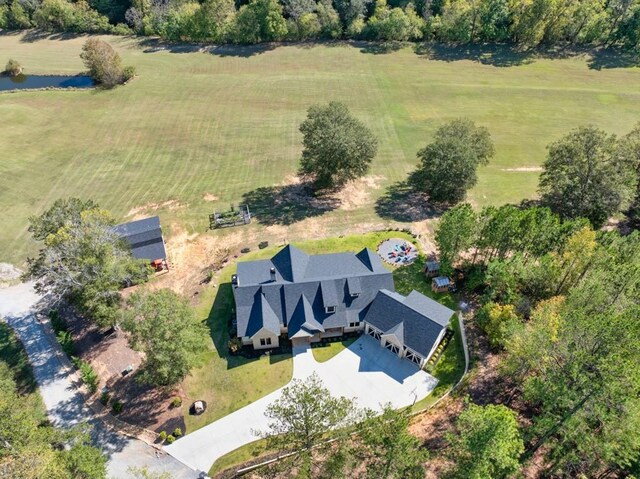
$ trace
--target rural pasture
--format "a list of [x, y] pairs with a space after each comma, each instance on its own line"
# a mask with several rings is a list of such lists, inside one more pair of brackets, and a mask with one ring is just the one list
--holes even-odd
[[[456, 117], [468, 117], [491, 130], [497, 153], [490, 165], [479, 170], [479, 182], [468, 197], [475, 205], [498, 204], [534, 196], [546, 145], [576, 126], [591, 123], [613, 133], [627, 132], [640, 118], [640, 70], [602, 52], [534, 57], [514, 52], [507, 47], [407, 48], [385, 53], [369, 45], [352, 43], [243, 47], [164, 46], [152, 40], [108, 37], [127, 65], [135, 65], [138, 75], [130, 84], [110, 91], [38, 91], [0, 94], [0, 208], [3, 226], [0, 232], [0, 260], [20, 265], [34, 248], [26, 230], [28, 216], [42, 212], [57, 198], [71, 196], [92, 198], [121, 218], [159, 211], [165, 224], [191, 233], [206, 231], [209, 213], [249, 200], [259, 221], [246, 228], [256, 236], [284, 235], [296, 241], [296, 221], [315, 215], [317, 231], [329, 235], [343, 234], [357, 227], [382, 227], [398, 220], [427, 220], [428, 214], [407, 218], [400, 183], [416, 165], [416, 152], [427, 143], [440, 123]], [[379, 137], [379, 150], [368, 177], [346, 192], [343, 206], [298, 202], [292, 185], [301, 149], [298, 127], [311, 103], [341, 100]], [[86, 37], [0, 33], [0, 62], [15, 57], [29, 74], [74, 74], [84, 71], [79, 55]]]

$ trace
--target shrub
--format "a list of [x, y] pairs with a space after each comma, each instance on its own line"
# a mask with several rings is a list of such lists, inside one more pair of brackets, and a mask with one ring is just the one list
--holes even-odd
[[182, 403], [182, 398], [180, 397], [175, 397], [171, 402], [171, 406], [172, 408], [176, 408], [181, 407]]
[[75, 354], [75, 349], [73, 341], [71, 334], [67, 331], [59, 331], [57, 335], [57, 340], [61, 346], [63, 351], [66, 355], [70, 357]]
[[5, 67], [5, 72], [10, 75], [12, 76], [16, 76], [22, 73], [22, 67], [19, 62], [13, 59], [9, 59]]
[[107, 392], [103, 392], [100, 397], [100, 402], [105, 406], [107, 406], [109, 402], [111, 397], [109, 393]]
[[236, 353], [240, 350], [242, 346], [242, 342], [241, 339], [236, 337], [229, 340], [228, 345], [229, 351], [232, 353]]
[[128, 65], [130, 66], [126, 66], [123, 70], [123, 82], [126, 82], [135, 76], [136, 72], [136, 70], [134, 66]]
[[159, 434], [159, 438], [161, 442], [164, 442], [167, 438], [167, 432], [163, 430]]
[[173, 436], [177, 438], [178, 437], [182, 436], [182, 432], [181, 428], [177, 427], [174, 431], [173, 434]]
[[48, 315], [50, 319], [53, 330], [57, 333], [61, 331], [66, 331], [67, 327], [58, 310], [53, 309], [49, 311]]
[[91, 393], [95, 393], [97, 389], [98, 385], [99, 379], [97, 374], [89, 362], [82, 360], [78, 358], [72, 358], [72, 361], [79, 370], [81, 374], [82, 381], [86, 384]]
[[169, 444], [172, 444], [177, 439], [172, 435], [168, 435], [166, 438], [166, 442]]
[[124, 407], [123, 403], [118, 400], [115, 400], [112, 404], [112, 410], [114, 414], [118, 414], [122, 412]]

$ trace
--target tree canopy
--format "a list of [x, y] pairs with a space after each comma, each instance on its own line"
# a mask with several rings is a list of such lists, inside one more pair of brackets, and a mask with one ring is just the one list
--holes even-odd
[[123, 68], [121, 59], [118, 53], [112, 48], [110, 44], [98, 38], [89, 38], [83, 46], [81, 56], [84, 63], [94, 81], [104, 87], [111, 88], [128, 80], [134, 74], [131, 68]]
[[155, 386], [171, 386], [181, 381], [195, 364], [198, 354], [205, 350], [208, 333], [206, 325], [199, 320], [187, 300], [167, 288], [150, 292], [136, 292], [127, 301], [128, 308], [124, 311], [122, 325], [129, 335], [130, 344], [134, 349], [144, 352], [145, 356], [141, 369], [140, 379]]
[[115, 324], [120, 301], [120, 289], [125, 285], [130, 285], [145, 281], [149, 273], [149, 267], [145, 262], [134, 259], [128, 247], [112, 229], [114, 222], [110, 212], [99, 208], [94, 202], [72, 199], [56, 201], [52, 207], [39, 216], [30, 218], [29, 230], [42, 246], [37, 258], [29, 258], [27, 276], [36, 280], [36, 289], [43, 294], [50, 294], [55, 301], [63, 299], [71, 300], [101, 326]]
[[637, 174], [630, 162], [621, 155], [616, 137], [594, 127], [580, 127], [548, 146], [549, 151], [540, 179], [539, 190], [542, 202], [565, 218], [583, 217], [589, 219], [595, 227], [599, 227], [613, 214], [627, 207], [633, 198], [637, 181]]
[[303, 150], [300, 165], [300, 175], [313, 181], [316, 188], [321, 189], [341, 186], [350, 180], [363, 176], [368, 170], [370, 164], [377, 152], [377, 140], [365, 125], [351, 115], [346, 105], [338, 102], [331, 102], [325, 106], [321, 105], [315, 105], [309, 108], [307, 118], [299, 127], [303, 135]]
[[466, 119], [457, 119], [443, 125], [435, 132], [434, 141], [418, 152], [418, 157], [420, 165], [413, 178], [416, 188], [428, 194], [432, 201], [438, 203], [455, 203], [463, 200], [468, 190], [476, 184], [478, 166], [487, 164], [494, 153], [494, 147], [488, 130], [483, 127], [477, 127], [473, 121]]
[[[327, 451], [329, 447], [338, 448], [344, 443], [345, 436], [342, 429], [356, 422], [358, 415], [353, 400], [342, 397], [333, 397], [315, 372], [305, 380], [295, 379], [283, 388], [281, 397], [267, 407], [265, 414], [269, 421], [267, 431], [255, 431], [260, 435], [267, 438], [271, 446], [281, 450], [299, 452], [292, 459], [300, 470], [300, 477], [316, 477], [318, 464], [314, 464], [314, 452]], [[326, 442], [331, 433], [336, 441], [330, 444]], [[341, 458], [342, 454], [333, 452], [334, 459]], [[327, 466], [334, 467], [329, 460]], [[324, 446], [319, 448], [313, 446]]]
[[455, 465], [450, 477], [468, 479], [505, 478], [510, 476], [519, 469], [519, 458], [525, 449], [514, 411], [502, 405], [493, 405], [481, 406], [469, 404], [456, 420], [456, 432], [449, 435], [450, 448], [448, 452]]

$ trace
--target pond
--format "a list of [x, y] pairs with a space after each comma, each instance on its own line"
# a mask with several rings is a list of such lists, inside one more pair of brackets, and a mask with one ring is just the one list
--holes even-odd
[[91, 77], [84, 75], [69, 76], [61, 75], [27, 75], [21, 74], [13, 77], [6, 75], [0, 75], [0, 91], [48, 88], [90, 88], [95, 85]]

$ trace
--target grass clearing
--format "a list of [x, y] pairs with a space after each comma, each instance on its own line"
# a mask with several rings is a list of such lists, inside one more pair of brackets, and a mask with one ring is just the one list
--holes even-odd
[[[379, 151], [369, 174], [377, 179], [354, 208], [339, 208], [323, 214], [314, 234], [330, 236], [383, 227], [395, 218], [378, 217], [374, 202], [392, 185], [406, 177], [416, 164], [416, 152], [431, 140], [435, 128], [451, 118], [466, 116], [489, 128], [496, 145], [496, 158], [479, 172], [479, 182], [468, 198], [476, 205], [497, 204], [534, 196], [539, 172], [517, 168], [538, 167], [545, 158], [545, 146], [577, 125], [592, 123], [614, 133], [625, 133], [640, 118], [640, 70], [636, 68], [591, 68], [589, 55], [558, 59], [538, 59], [508, 66], [509, 49], [496, 46], [494, 53], [501, 60], [465, 54], [465, 49], [419, 55], [410, 47], [386, 54], [370, 54], [366, 48], [346, 43], [268, 47], [231, 47], [210, 51], [184, 45], [160, 48], [148, 39], [108, 37], [125, 62], [135, 66], [139, 76], [128, 85], [109, 91], [43, 91], [0, 94], [0, 209], [5, 212], [0, 237], [0, 260], [20, 265], [35, 248], [26, 231], [27, 218], [46, 209], [55, 199], [72, 195], [94, 199], [123, 220], [134, 207], [165, 204], [142, 212], [158, 211], [168, 234], [174, 222], [189, 232], [204, 232], [212, 209], [224, 210], [258, 188], [284, 184], [296, 171], [301, 148], [299, 125], [311, 103], [342, 100], [379, 138]], [[86, 36], [52, 36], [37, 40], [27, 39], [23, 33], [0, 33], [0, 50], [21, 62], [27, 73], [76, 73], [84, 70], [79, 55]], [[278, 221], [249, 227], [262, 235], [295, 240], [297, 232], [268, 229], [289, 224]]]

